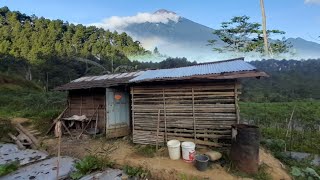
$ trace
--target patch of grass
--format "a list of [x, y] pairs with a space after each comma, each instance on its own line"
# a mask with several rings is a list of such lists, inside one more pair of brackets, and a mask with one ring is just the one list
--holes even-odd
[[123, 167], [123, 169], [126, 174], [130, 177], [136, 177], [140, 179], [144, 179], [148, 177], [150, 174], [150, 172], [141, 167], [134, 167], [127, 165]]
[[15, 134], [16, 130], [11, 123], [10, 120], [6, 119], [0, 118], [0, 141], [1, 141], [5, 142], [9, 140], [5, 137], [9, 136], [6, 134], [10, 133]]
[[12, 163], [1, 165], [0, 166], [0, 177], [15, 171], [17, 170], [19, 166], [19, 162], [12, 162]]
[[263, 164], [259, 166], [258, 173], [252, 176], [253, 179], [258, 180], [272, 180], [272, 179], [271, 175], [267, 172], [267, 165]]
[[142, 156], [146, 157], [150, 157], [150, 158], [155, 156], [156, 151], [156, 147], [151, 145], [140, 145], [135, 149], [137, 149], [137, 153]]
[[76, 171], [75, 172], [71, 174], [71, 178], [74, 179], [79, 179], [84, 176], [91, 173], [91, 172], [99, 170], [102, 170], [106, 168], [111, 167], [115, 164], [109, 160], [98, 158], [100, 157], [90, 155], [85, 157], [84, 158], [75, 164]]
[[[27, 118], [31, 119], [36, 128], [42, 132], [46, 131], [50, 125], [51, 121], [50, 120], [58, 116], [65, 107], [67, 94], [62, 92], [45, 92], [40, 90], [35, 87], [28, 88], [23, 85], [19, 88], [15, 89], [16, 85], [7, 85], [5, 86], [0, 84], [0, 117], [7, 119], [10, 119], [16, 117], [20, 117]], [[7, 86], [13, 87], [8, 89]]]
[[[201, 178], [199, 178], [195, 176], [189, 175], [182, 173], [180, 173], [178, 177], [179, 179], [180, 180], [200, 180]], [[202, 180], [203, 179], [205, 178], [202, 178]]]

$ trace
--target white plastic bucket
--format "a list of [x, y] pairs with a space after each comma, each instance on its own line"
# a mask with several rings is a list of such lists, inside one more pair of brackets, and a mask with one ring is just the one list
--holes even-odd
[[182, 146], [182, 156], [184, 161], [189, 162], [193, 162], [195, 157], [195, 144], [192, 142], [183, 142], [181, 146]]
[[176, 160], [180, 159], [181, 155], [180, 150], [180, 141], [176, 140], [171, 140], [167, 142], [168, 152], [169, 150], [169, 155], [170, 159], [175, 160]]

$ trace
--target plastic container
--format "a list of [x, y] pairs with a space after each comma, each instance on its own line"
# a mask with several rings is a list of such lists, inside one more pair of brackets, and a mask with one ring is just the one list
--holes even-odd
[[169, 155], [170, 159], [175, 160], [176, 160], [180, 159], [181, 155], [180, 150], [180, 141], [176, 140], [171, 140], [167, 142], [168, 152], [169, 150]]
[[181, 146], [182, 146], [182, 156], [184, 161], [189, 162], [190, 162], [190, 163], [194, 161], [195, 153], [195, 144], [192, 142], [183, 142]]
[[195, 156], [195, 164], [196, 168], [200, 171], [205, 171], [207, 169], [208, 165], [209, 157], [206, 155], [199, 155], [201, 154]]

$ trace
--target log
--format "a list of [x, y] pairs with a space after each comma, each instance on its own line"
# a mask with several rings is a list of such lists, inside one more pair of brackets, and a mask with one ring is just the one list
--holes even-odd
[[9, 137], [14, 140], [20, 150], [22, 150], [26, 149], [17, 137], [10, 133], [8, 133]]
[[36, 147], [39, 147], [39, 142], [28, 130], [24, 128], [21, 124], [17, 123], [16, 125], [15, 123], [15, 127], [23, 132], [32, 142]]
[[37, 149], [37, 147], [28, 136], [24, 133], [22, 132], [24, 131], [22, 131], [16, 127], [15, 128], [18, 132], [24, 136], [30, 145], [32, 149]]

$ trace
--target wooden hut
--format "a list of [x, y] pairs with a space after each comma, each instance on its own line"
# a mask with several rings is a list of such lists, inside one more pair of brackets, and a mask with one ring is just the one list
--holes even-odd
[[[267, 74], [258, 70], [253, 66], [241, 59], [234, 59], [230, 60], [199, 64], [192, 66], [178, 68], [142, 71], [136, 72], [86, 77], [77, 79], [67, 84], [57, 88], [57, 90], [67, 90], [69, 93], [69, 107], [64, 116], [70, 116], [75, 114], [80, 115], [84, 114], [88, 117], [98, 118], [98, 126], [101, 131], [106, 133], [108, 137], [118, 137], [129, 134], [132, 127], [133, 142], [141, 144], [162, 144], [171, 139], [178, 139], [184, 141], [194, 141], [198, 144], [219, 147], [228, 145], [228, 142], [231, 138], [231, 125], [239, 122], [239, 118], [238, 97], [240, 93], [240, 78], [260, 77], [267, 76]], [[95, 115], [95, 109], [99, 109], [99, 116]]]
[[110, 74], [99, 76], [92, 76], [82, 77], [54, 89], [61, 91], [68, 91], [68, 105], [67, 109], [63, 115], [63, 118], [68, 118], [75, 115], [80, 116], [85, 115], [87, 118], [85, 122], [74, 122], [71, 128], [78, 129], [83, 129], [88, 122], [88, 128], [97, 126], [100, 133], [105, 133], [108, 138], [119, 137], [130, 134], [130, 103], [129, 88], [127, 85], [129, 80], [141, 74], [143, 71], [138, 72], [124, 73], [114, 74]]
[[267, 74], [258, 70], [253, 66], [240, 59], [233, 59], [231, 60], [200, 64], [192, 66], [179, 68], [156, 70], [149, 70], [129, 81], [131, 84], [131, 94], [133, 134], [133, 142], [141, 144], [162, 144], [171, 139], [177, 139], [183, 141], [195, 141], [197, 144], [218, 147], [228, 146], [231, 138], [231, 125], [239, 122], [239, 116], [238, 97], [240, 93], [240, 84], [238, 79], [243, 78], [268, 76]]

